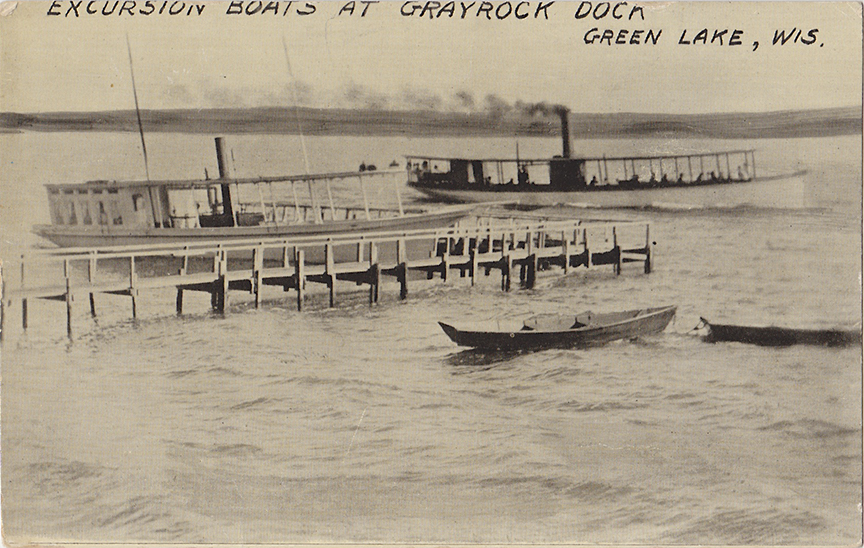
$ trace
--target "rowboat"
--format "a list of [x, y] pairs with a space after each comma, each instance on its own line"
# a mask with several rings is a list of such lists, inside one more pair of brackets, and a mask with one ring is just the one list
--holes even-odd
[[630, 339], [660, 333], [666, 328], [676, 313], [677, 306], [660, 307], [603, 314], [595, 314], [589, 311], [575, 315], [543, 314], [525, 320], [521, 328], [510, 330], [480, 331], [461, 330], [442, 322], [438, 323], [450, 339], [459, 345], [487, 350], [513, 350], [569, 347], [586, 347], [598, 345], [621, 339]]
[[[410, 211], [402, 207], [398, 178], [404, 183], [404, 174], [399, 170], [340, 172], [248, 178], [239, 178], [229, 175], [229, 161], [221, 138], [216, 138], [219, 177], [194, 180], [92, 181], [76, 184], [46, 184], [52, 223], [33, 226], [35, 233], [61, 247], [93, 247], [229, 241], [364, 233], [444, 228], [469, 215], [474, 208], [469, 206]], [[390, 209], [370, 207], [364, 184], [381, 177], [392, 179], [399, 207]], [[330, 182], [347, 180], [359, 182], [359, 191], [344, 196], [344, 203], [337, 203]]]
[[467, 203], [494, 200], [518, 201], [524, 205], [545, 206], [560, 204], [607, 208], [685, 207], [692, 208], [733, 207], [745, 205], [768, 208], [798, 209], [806, 206], [803, 177], [806, 171], [784, 172], [768, 172], [763, 169], [757, 174], [755, 150], [749, 149], [660, 155], [579, 157], [571, 155], [568, 110], [561, 108], [562, 154], [549, 158], [524, 158], [517, 153], [516, 158], [407, 155], [408, 185], [432, 200], [453, 203]]
[[811, 345], [835, 347], [853, 346], [862, 342], [862, 336], [861, 331], [836, 329], [802, 329], [771, 326], [762, 327], [716, 324], [700, 318], [709, 331], [704, 338], [708, 342], [736, 342], [766, 346], [782, 347], [796, 345]]

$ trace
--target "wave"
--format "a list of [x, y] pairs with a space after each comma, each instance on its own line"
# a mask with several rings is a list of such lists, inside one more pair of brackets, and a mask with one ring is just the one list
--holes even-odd
[[812, 439], [821, 439], [850, 436], [861, 433], [861, 429], [845, 427], [826, 421], [811, 419], [802, 419], [794, 421], [784, 420], [775, 422], [759, 428], [759, 430], [780, 432], [794, 437]]
[[792, 213], [804, 215], [818, 215], [830, 211], [829, 208], [820, 207], [806, 208], [788, 208], [768, 206], [762, 206], [751, 204], [734, 204], [724, 205], [720, 204], [708, 205], [701, 205], [683, 202], [664, 202], [658, 201], [643, 205], [605, 205], [581, 202], [569, 202], [563, 205], [577, 209], [616, 210], [629, 210], [643, 212], [683, 213], [693, 213], [702, 214], [706, 213], [717, 214], [749, 215], [756, 214], [787, 214]]
[[782, 511], [774, 509], [758, 511], [738, 510], [717, 510], [713, 515], [699, 519], [684, 529], [670, 535], [672, 543], [693, 544], [777, 545], [782, 544], [799, 544], [801, 539], [824, 530], [826, 526], [825, 520], [809, 511]]

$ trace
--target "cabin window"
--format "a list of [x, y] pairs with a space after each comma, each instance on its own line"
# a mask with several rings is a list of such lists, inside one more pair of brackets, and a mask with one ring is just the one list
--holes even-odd
[[87, 190], [85, 189], [80, 189], [76, 191], [78, 192], [76, 193], [81, 194], [87, 194]]
[[70, 201], [69, 204], [69, 219], [68, 224], [73, 225], [78, 224], [76, 212], [75, 203]]
[[109, 201], [109, 211], [113, 226], [114, 225], [122, 225], [123, 223], [122, 216], [119, 210], [118, 204], [116, 200]]
[[142, 194], [133, 194], [133, 208], [136, 214], [135, 216], [137, 224], [142, 225], [147, 223], [147, 219], [146, 204], [145, 200]]
[[214, 186], [207, 187], [207, 197], [211, 215], [219, 215], [223, 213], [223, 205], [220, 201], [219, 188]]
[[67, 195], [72, 195], [74, 191], [70, 189], [65, 189], [67, 190], [63, 190], [63, 193]]
[[83, 225], [92, 225], [92, 217], [90, 216], [89, 205], [87, 202], [81, 202], [82, 220]]
[[54, 208], [56, 221], [58, 225], [62, 225], [66, 223], [64, 216], [64, 211], [63, 204], [59, 202], [54, 202]]
[[94, 194], [102, 194], [102, 190], [100, 189], [93, 189], [92, 192]]
[[98, 205], [98, 221], [99, 225], [108, 225], [108, 215], [103, 202], [99, 200]]
[[57, 189], [51, 189], [50, 188], [49, 193], [53, 195], [59, 194], [59, 190]]
[[117, 194], [118, 192], [118, 190], [116, 189], [107, 189], [107, 193], [110, 194]]

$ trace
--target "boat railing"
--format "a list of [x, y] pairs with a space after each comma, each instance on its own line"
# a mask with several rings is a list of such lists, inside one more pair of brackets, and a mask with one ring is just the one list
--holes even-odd
[[[292, 202], [283, 201], [269, 203], [262, 205], [255, 202], [243, 202], [239, 203], [241, 213], [254, 213], [258, 214], [262, 224], [285, 225], [315, 222], [317, 214], [319, 221], [364, 220], [398, 217], [400, 213], [399, 208], [337, 206], [333, 207], [308, 204], [296, 204]], [[418, 208], [405, 208], [402, 213], [407, 214], [421, 213], [425, 210]]]

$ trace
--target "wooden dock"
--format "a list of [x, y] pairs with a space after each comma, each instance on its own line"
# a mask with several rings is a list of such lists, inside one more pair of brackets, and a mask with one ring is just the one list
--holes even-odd
[[86, 295], [92, 316], [96, 315], [95, 294], [120, 295], [131, 298], [132, 318], [137, 317], [142, 291], [176, 288], [176, 312], [181, 315], [186, 292], [209, 292], [213, 310], [225, 312], [231, 290], [252, 293], [256, 307], [260, 306], [264, 286], [271, 286], [295, 292], [298, 311], [303, 309], [308, 283], [324, 284], [329, 291], [329, 305], [335, 307], [337, 280], [368, 286], [370, 305], [378, 302], [382, 277], [392, 277], [398, 282], [400, 299], [407, 299], [410, 274], [446, 282], [457, 272], [474, 286], [480, 274], [500, 273], [501, 289], [509, 292], [517, 273], [522, 287], [533, 288], [537, 273], [557, 266], [564, 275], [579, 267], [611, 266], [615, 276], [620, 274], [625, 263], [642, 262], [645, 274], [652, 268], [650, 226], [647, 222], [619, 221], [535, 220], [490, 218], [475, 220], [474, 224], [446, 229], [314, 237], [139, 246], [35, 250], [21, 255], [17, 285], [10, 284], [10, 267], [5, 267], [0, 302], [0, 338], [11, 304], [21, 302], [21, 327], [28, 328], [28, 300], [45, 299], [65, 302], [68, 335], [72, 335], [74, 302]]

